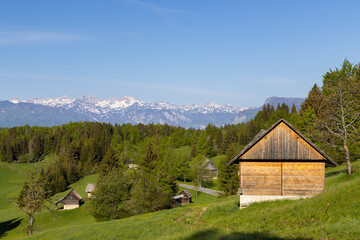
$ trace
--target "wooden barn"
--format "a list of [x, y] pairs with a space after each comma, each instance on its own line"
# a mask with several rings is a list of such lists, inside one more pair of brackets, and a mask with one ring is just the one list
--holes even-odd
[[176, 206], [188, 204], [192, 202], [192, 195], [186, 188], [179, 193], [179, 195], [173, 197], [173, 201], [175, 207]]
[[334, 161], [284, 119], [280, 119], [267, 130], [263, 130], [237, 155], [232, 160], [227, 163], [227, 165], [238, 163], [239, 167], [240, 188], [239, 193], [245, 195], [287, 196], [310, 196], [315, 195], [323, 191], [325, 186], [325, 163], [336, 166], [339, 165]]
[[62, 203], [64, 204], [64, 210], [68, 210], [77, 208], [79, 207], [82, 200], [82, 198], [73, 188], [66, 196], [56, 202], [55, 203], [57, 207], [57, 204]]
[[208, 172], [208, 177], [211, 178], [217, 178], [218, 176], [218, 169], [214, 163], [209, 159], [206, 159], [204, 163], [202, 164], [202, 168], [207, 170]]

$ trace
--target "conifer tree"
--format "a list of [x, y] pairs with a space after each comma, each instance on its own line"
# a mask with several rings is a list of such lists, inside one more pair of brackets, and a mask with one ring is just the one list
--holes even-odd
[[238, 164], [234, 164], [230, 166], [226, 164], [238, 153], [236, 150], [235, 144], [231, 144], [226, 153], [226, 154], [220, 163], [219, 172], [219, 177], [220, 187], [223, 192], [224, 192], [225, 196], [236, 194], [239, 187], [238, 167]]
[[98, 221], [102, 221], [118, 219], [130, 216], [134, 214], [129, 203], [131, 198], [130, 194], [132, 186], [132, 180], [129, 174], [125, 172], [125, 168], [118, 166], [114, 166], [110, 170], [106, 172], [106, 175], [99, 176], [99, 180], [98, 180], [94, 194], [94, 198], [90, 200], [90, 212]]
[[234, 127], [233, 129], [229, 130], [225, 135], [223, 143], [224, 149], [224, 151], [227, 151], [228, 147], [233, 143], [237, 143], [238, 141], [238, 136], [237, 131]]
[[176, 185], [172, 176], [170, 176], [168, 167], [166, 161], [162, 161], [161, 157], [157, 148], [158, 144], [151, 139], [147, 144], [145, 152], [140, 162], [140, 169], [136, 177], [136, 182], [131, 192], [131, 203], [133, 211], [139, 214], [161, 210], [172, 206], [172, 197], [176, 191]]
[[218, 154], [222, 154], [224, 152], [223, 145], [223, 134], [221, 130], [222, 129], [218, 129], [217, 131], [216, 142], [217, 152]]
[[196, 151], [196, 147], [194, 144], [191, 149], [189, 157], [192, 158], [194, 158], [196, 155], [197, 149]]
[[292, 115], [293, 114], [297, 114], [297, 110], [295, 104], [293, 103], [290, 114]]
[[325, 99], [323, 94], [321, 90], [317, 85], [318, 84], [314, 84], [314, 85], [310, 91], [309, 91], [308, 95], [305, 100], [301, 105], [300, 111], [299, 112], [301, 116], [303, 116], [305, 111], [310, 107], [314, 109], [316, 115], [320, 114], [324, 109], [325, 103]]

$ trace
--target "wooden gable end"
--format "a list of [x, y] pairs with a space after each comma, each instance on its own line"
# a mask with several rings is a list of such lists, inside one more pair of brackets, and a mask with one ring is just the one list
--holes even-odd
[[78, 202], [82, 200], [82, 198], [76, 191], [72, 189], [68, 194], [59, 200], [55, 202], [55, 204], [69, 202], [73, 202], [77, 201]]
[[65, 200], [80, 200], [73, 192], [69, 192], [71, 193], [67, 195], [64, 199]]
[[204, 166], [204, 169], [211, 170], [218, 170], [218, 169], [215, 165], [211, 160], [207, 159]]
[[183, 195], [185, 198], [192, 198], [192, 194], [187, 190], [185, 189], [181, 191], [179, 195]]
[[246, 159], [253, 160], [325, 160], [325, 157], [321, 154], [286, 124], [284, 122], [280, 122], [277, 126], [270, 131], [264, 136], [255, 144], [238, 159], [248, 160]]

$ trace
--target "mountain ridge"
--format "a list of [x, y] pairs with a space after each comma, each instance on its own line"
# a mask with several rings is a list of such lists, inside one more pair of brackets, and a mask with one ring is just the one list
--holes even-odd
[[[141, 123], [145, 124], [154, 123], [177, 125], [188, 128], [203, 128], [209, 123], [219, 126], [227, 124], [235, 124], [248, 121], [255, 116], [262, 106], [254, 107], [242, 108], [228, 104], [221, 105], [214, 103], [177, 105], [169, 103], [163, 101], [151, 103], [147, 103], [135, 97], [125, 96], [121, 98], [116, 97], [103, 100], [99, 100], [89, 95], [86, 95], [80, 98], [71, 98], [66, 96], [62, 96], [58, 98], [34, 98], [29, 100], [13, 99], [0, 101], [0, 127], [10, 127], [28, 124], [29, 125], [50, 126], [63, 124], [72, 121], [95, 121], [121, 124], [126, 123], [136, 124]], [[305, 98], [293, 98], [271, 97], [266, 100], [264, 104], [269, 104], [275, 107], [279, 104], [285, 103], [290, 106], [294, 103], [298, 110]]]

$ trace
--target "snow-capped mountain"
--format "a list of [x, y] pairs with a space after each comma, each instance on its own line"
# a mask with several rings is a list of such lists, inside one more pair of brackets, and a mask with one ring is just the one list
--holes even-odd
[[[184, 105], [180, 106], [164, 102], [147, 103], [134, 97], [112, 98], [101, 100], [86, 95], [80, 98], [72, 98], [65, 96], [57, 98], [36, 98], [29, 100], [12, 99], [8, 101], [0, 101], [0, 127], [9, 127], [27, 124], [45, 126], [58, 125], [72, 121], [96, 121], [123, 124], [121, 123], [142, 123], [146, 124], [150, 123], [161, 124], [177, 125], [185, 127], [204, 128], [207, 124], [211, 123], [218, 126], [226, 124], [234, 124], [248, 121], [255, 116], [261, 107], [240, 108], [229, 104], [220, 105], [213, 103], [207, 103], [202, 105], [192, 104]], [[279, 103], [286, 103], [291, 106], [294, 102], [298, 108], [304, 99], [300, 98], [281, 98], [271, 97], [264, 102], [275, 106]]]

